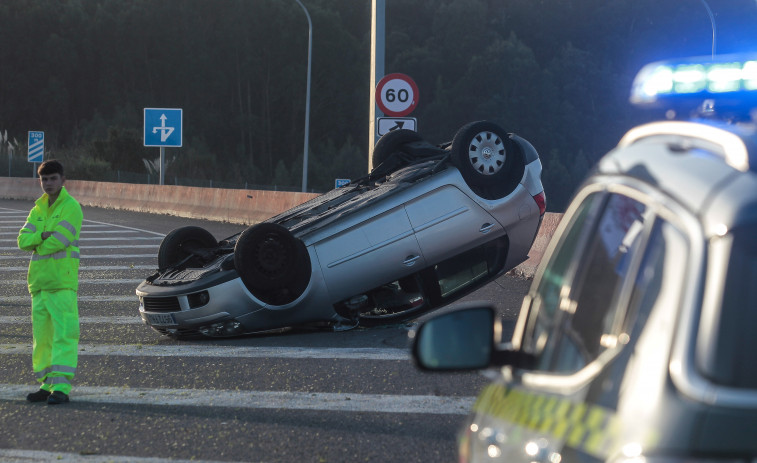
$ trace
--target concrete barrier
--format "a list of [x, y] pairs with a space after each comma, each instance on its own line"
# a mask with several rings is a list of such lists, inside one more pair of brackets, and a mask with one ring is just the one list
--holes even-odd
[[[240, 190], [162, 185], [153, 185], [66, 180], [66, 188], [82, 205], [104, 208], [170, 215], [248, 225], [258, 223], [317, 196], [315, 193], [283, 192], [260, 190]], [[546, 248], [562, 216], [556, 213], [546, 213], [540, 231], [529, 253], [529, 259], [511, 272], [528, 278], [533, 276]], [[42, 194], [38, 179], [30, 178], [6, 178], [0, 178], [0, 198], [34, 200]]]
[[[66, 180], [66, 188], [82, 205], [123, 210], [171, 215], [248, 225], [258, 223], [319, 195], [314, 193], [282, 192], [259, 190], [242, 190], [220, 189], [166, 185], [153, 185]], [[2, 178], [0, 182], [0, 197], [7, 199], [19, 199], [36, 200], [42, 193], [38, 180], [30, 178]]]
[[517, 275], [528, 278], [533, 278], [537, 268], [541, 262], [544, 252], [552, 237], [562, 217], [562, 214], [547, 212], [544, 217], [538, 234], [528, 254], [528, 260], [522, 263], [510, 272]]

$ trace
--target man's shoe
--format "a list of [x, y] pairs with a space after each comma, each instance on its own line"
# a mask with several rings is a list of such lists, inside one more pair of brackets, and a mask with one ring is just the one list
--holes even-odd
[[52, 392], [42, 389], [41, 389], [33, 393], [27, 394], [26, 400], [30, 402], [42, 402], [47, 401]]
[[61, 404], [69, 402], [69, 396], [61, 391], [54, 391], [47, 399], [47, 405], [54, 405]]

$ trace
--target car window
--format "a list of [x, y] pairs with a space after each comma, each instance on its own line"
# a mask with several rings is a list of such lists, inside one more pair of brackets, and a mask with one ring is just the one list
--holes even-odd
[[645, 207], [641, 202], [619, 194], [611, 194], [584, 249], [573, 258], [579, 261], [568, 295], [564, 288], [556, 301], [553, 288], [544, 288], [550, 291], [541, 299], [552, 304], [558, 304], [544, 312], [560, 310], [551, 333], [538, 362], [539, 369], [562, 373], [571, 373], [579, 370], [595, 359], [608, 347], [614, 347], [611, 340], [616, 339], [618, 326], [616, 316], [625, 314], [625, 310], [617, 306], [617, 299], [630, 267], [631, 262], [643, 234], [645, 219]]
[[668, 311], [672, 312], [675, 306], [675, 301], [679, 300], [685, 272], [675, 270], [687, 267], [686, 259], [688, 255], [689, 245], [684, 233], [667, 221], [659, 220], [652, 232], [648, 243], [645, 248], [644, 258], [634, 282], [627, 315], [623, 325], [623, 335], [631, 337], [637, 335], [644, 326], [647, 318], [655, 305], [663, 302]]
[[[607, 346], [618, 345], [623, 347], [608, 367], [603, 369], [587, 395], [587, 401], [616, 410], [622, 385], [643, 376], [639, 369], [665, 369], [666, 357], [660, 355], [671, 342], [677, 306], [686, 274], [679, 269], [686, 268], [690, 245], [685, 234], [669, 222], [658, 218], [644, 248], [644, 256], [634, 278], [626, 314], [621, 321], [622, 329], [604, 339]], [[647, 360], [631, 363], [634, 357]], [[638, 342], [644, 335], [649, 339], [645, 342]], [[652, 365], [648, 359], [655, 359], [656, 365]]]
[[525, 338], [524, 349], [537, 354], [543, 353], [543, 349], [546, 344], [548, 336], [554, 324], [561, 292], [569, 289], [568, 269], [576, 254], [580, 252], [579, 239], [593, 223], [592, 217], [602, 198], [602, 194], [596, 193], [587, 197], [572, 216], [565, 235], [545, 266], [531, 305], [530, 315]]
[[441, 300], [453, 299], [469, 289], [479, 281], [489, 278], [499, 272], [504, 264], [506, 247], [498, 240], [493, 242], [483, 244], [439, 263], [433, 267], [436, 282]]
[[757, 371], [754, 367], [753, 354], [757, 348], [757, 337], [753, 334], [757, 325], [757, 238], [757, 225], [735, 227], [731, 232], [732, 241], [722, 300], [721, 316], [717, 328], [714, 346], [715, 352], [713, 365], [709, 367], [709, 374], [715, 382], [737, 388], [757, 388]]

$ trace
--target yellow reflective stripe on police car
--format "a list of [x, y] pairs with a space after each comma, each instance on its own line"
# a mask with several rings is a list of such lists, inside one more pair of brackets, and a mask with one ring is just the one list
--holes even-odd
[[480, 394], [473, 407], [475, 412], [488, 415], [534, 432], [551, 435], [560, 442], [599, 458], [605, 458], [610, 455], [613, 439], [617, 436], [618, 428], [617, 419], [614, 412], [603, 407], [576, 402], [550, 395], [529, 393], [515, 387], [498, 384], [490, 384]]

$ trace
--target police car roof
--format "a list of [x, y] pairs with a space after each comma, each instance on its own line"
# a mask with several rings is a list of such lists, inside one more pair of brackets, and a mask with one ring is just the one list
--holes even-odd
[[644, 67], [636, 77], [630, 99], [636, 106], [661, 108], [681, 114], [683, 110], [693, 110], [697, 117], [687, 120], [668, 120], [642, 125], [631, 130], [622, 138], [617, 147], [600, 161], [597, 169], [600, 174], [618, 174], [642, 180], [670, 197], [699, 216], [704, 226], [717, 223], [732, 226], [745, 221], [757, 221], [757, 125], [751, 116], [757, 106], [757, 55], [728, 55], [728, 56], [682, 59], [653, 63]]

